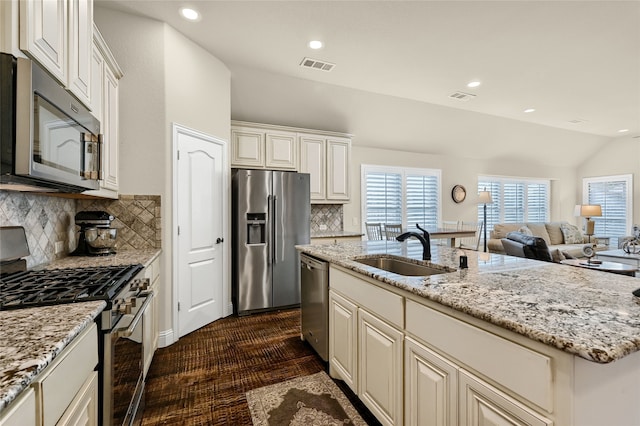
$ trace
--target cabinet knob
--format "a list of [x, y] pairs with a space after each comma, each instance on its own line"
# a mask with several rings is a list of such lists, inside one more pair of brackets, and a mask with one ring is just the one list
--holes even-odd
[[216, 244], [219, 244], [225, 241], [224, 240], [223, 238], [217, 238], [216, 240]]

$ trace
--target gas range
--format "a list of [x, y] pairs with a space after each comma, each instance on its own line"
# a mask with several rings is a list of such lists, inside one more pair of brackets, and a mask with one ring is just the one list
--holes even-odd
[[108, 304], [107, 309], [111, 309], [111, 305], [118, 299], [117, 295], [144, 266], [137, 264], [136, 265], [112, 266], [43, 270], [33, 270], [15, 273], [0, 277], [0, 309], [17, 309], [58, 304], [100, 300], [104, 300]]

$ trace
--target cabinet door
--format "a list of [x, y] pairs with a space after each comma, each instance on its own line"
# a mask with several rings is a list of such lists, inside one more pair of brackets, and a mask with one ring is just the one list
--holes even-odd
[[300, 162], [299, 171], [302, 173], [310, 173], [310, 197], [311, 201], [326, 201], [326, 164], [325, 139], [311, 136], [300, 136]]
[[231, 146], [232, 155], [231, 166], [246, 167], [263, 168], [265, 164], [264, 156], [265, 144], [265, 133], [257, 130], [241, 128], [232, 129], [231, 136], [232, 141]]
[[0, 415], [0, 426], [15, 426], [36, 425], [36, 402], [35, 391], [31, 388], [27, 388], [15, 400], [11, 402], [9, 406], [4, 409]]
[[92, 51], [91, 76], [90, 96], [91, 102], [91, 112], [94, 117], [99, 120], [102, 126], [104, 127], [103, 116], [103, 105], [104, 75], [105, 61], [98, 47], [94, 44]]
[[457, 366], [453, 364], [429, 349], [412, 339], [407, 337], [405, 341], [405, 425], [423, 425], [444, 426], [457, 424]]
[[57, 424], [67, 426], [96, 426], [99, 424], [98, 419], [98, 374], [94, 370], [90, 375], [83, 386], [78, 393]]
[[327, 200], [346, 201], [350, 200], [350, 182], [349, 175], [350, 153], [350, 141], [345, 139], [328, 139], [326, 143], [327, 145], [327, 191], [326, 196]]
[[43, 66], [65, 86], [67, 82], [68, 10], [68, 1], [34, 0], [20, 0], [20, 48]]
[[298, 154], [296, 133], [274, 133], [266, 132], [266, 168], [273, 169], [278, 169], [295, 170], [297, 167], [297, 152]]
[[358, 377], [359, 389], [358, 396], [382, 424], [389, 425], [403, 425], [403, 333], [395, 328], [378, 319], [365, 310], [358, 309], [358, 331], [359, 337], [358, 354]]
[[347, 300], [334, 292], [330, 291], [329, 300], [329, 355], [330, 371], [332, 376], [341, 378], [357, 394], [357, 306]]
[[485, 426], [489, 425], [502, 426], [539, 426], [552, 425], [553, 422], [468, 372], [459, 370], [459, 407], [460, 424], [472, 426]]
[[71, 92], [82, 102], [91, 109], [91, 92], [93, 37], [93, 0], [71, 0], [69, 4], [69, 51], [68, 86]]
[[118, 87], [118, 80], [110, 69], [106, 67], [104, 73], [104, 84], [103, 93], [104, 97], [103, 108], [103, 145], [104, 149], [103, 168], [103, 187], [117, 192], [119, 187], [118, 168]]
[[156, 313], [155, 309], [157, 296], [154, 294], [151, 302], [143, 315], [143, 348], [144, 358], [143, 373], [145, 378], [152, 361], [155, 352], [154, 343], [155, 334], [154, 325]]

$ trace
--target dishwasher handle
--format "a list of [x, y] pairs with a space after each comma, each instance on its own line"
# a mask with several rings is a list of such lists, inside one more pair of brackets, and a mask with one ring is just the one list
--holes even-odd
[[301, 254], [300, 258], [301, 262], [301, 267], [311, 270], [328, 270], [328, 263], [324, 261], [319, 260], [304, 254]]

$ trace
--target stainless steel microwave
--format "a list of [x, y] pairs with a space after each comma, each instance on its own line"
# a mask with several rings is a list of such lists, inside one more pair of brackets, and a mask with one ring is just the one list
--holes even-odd
[[101, 146], [100, 123], [86, 108], [35, 62], [25, 58], [17, 58], [9, 54], [0, 53], [0, 190], [74, 193], [98, 189], [101, 175]]

